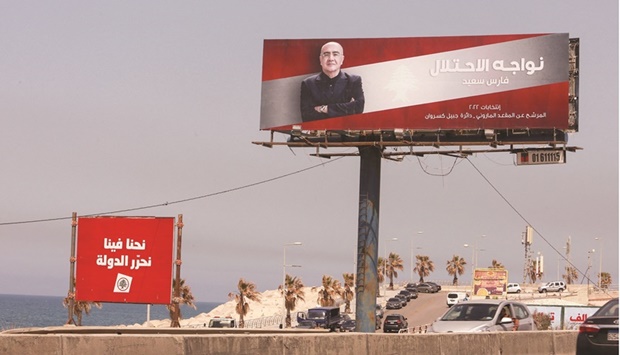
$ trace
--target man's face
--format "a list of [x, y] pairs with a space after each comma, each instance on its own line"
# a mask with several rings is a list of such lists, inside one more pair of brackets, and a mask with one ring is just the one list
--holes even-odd
[[323, 72], [328, 76], [332, 77], [339, 73], [342, 64], [344, 60], [343, 50], [339, 43], [331, 42], [324, 45], [321, 50], [320, 57], [320, 62]]

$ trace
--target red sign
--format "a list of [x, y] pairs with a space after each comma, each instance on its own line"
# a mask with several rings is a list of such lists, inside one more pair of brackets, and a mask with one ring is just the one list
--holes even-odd
[[[430, 130], [493, 129], [569, 129], [569, 38], [567, 33], [444, 37], [344, 39], [264, 40], [260, 126], [262, 130], [291, 130], [294, 124], [303, 130]], [[341, 73], [334, 77], [330, 76], [330, 70]]]
[[507, 270], [494, 268], [477, 268], [474, 272], [474, 295], [479, 296], [500, 296], [506, 293], [507, 278], [508, 280]]
[[76, 275], [76, 300], [125, 303], [171, 304], [172, 280], [174, 229], [174, 218], [170, 217], [159, 218], [151, 217], [80, 217], [78, 221]]

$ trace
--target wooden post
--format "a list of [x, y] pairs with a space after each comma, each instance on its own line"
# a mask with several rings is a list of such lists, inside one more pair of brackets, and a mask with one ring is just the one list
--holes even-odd
[[175, 267], [176, 265], [175, 273], [173, 305], [174, 309], [174, 318], [172, 321], [171, 327], [180, 327], [180, 312], [181, 294], [180, 290], [181, 276], [181, 266], [182, 262], [181, 259], [182, 237], [183, 219], [183, 215], [179, 213], [178, 217], [177, 228], [177, 239], [176, 254]]
[[77, 218], [77, 213], [73, 211], [72, 216], [72, 224], [71, 241], [70, 260], [70, 267], [69, 290], [67, 296], [69, 300], [68, 309], [68, 319], [66, 324], [75, 324], [73, 317], [74, 306], [75, 302], [75, 265], [76, 259], [75, 254], [76, 240]]

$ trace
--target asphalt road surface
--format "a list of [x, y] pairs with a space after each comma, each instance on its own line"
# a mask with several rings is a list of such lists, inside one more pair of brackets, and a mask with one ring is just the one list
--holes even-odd
[[[395, 310], [385, 310], [384, 319], [387, 314], [398, 313], [404, 315], [407, 319], [410, 328], [416, 327], [415, 328], [416, 333], [421, 326], [423, 330], [426, 325], [430, 325], [433, 321], [444, 314], [448, 309], [446, 301], [447, 292], [441, 291], [437, 293], [419, 293], [417, 299], [413, 299], [403, 308]], [[376, 332], [383, 332], [383, 327]]]

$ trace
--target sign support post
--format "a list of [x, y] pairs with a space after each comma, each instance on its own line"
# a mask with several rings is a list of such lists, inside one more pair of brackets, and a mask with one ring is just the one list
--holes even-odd
[[382, 156], [380, 147], [359, 147], [360, 159], [360, 177], [357, 260], [356, 291], [356, 332], [374, 333], [376, 329], [376, 299], [378, 292], [377, 270], [378, 256], [379, 216], [381, 161]]
[[77, 217], [77, 213], [73, 211], [72, 216], [72, 225], [71, 240], [70, 263], [70, 271], [69, 286], [68, 297], [69, 301], [68, 308], [68, 319], [66, 324], [75, 324], [73, 317], [73, 314], [75, 302], [75, 263], [76, 259], [75, 255], [76, 247], [76, 239]]

